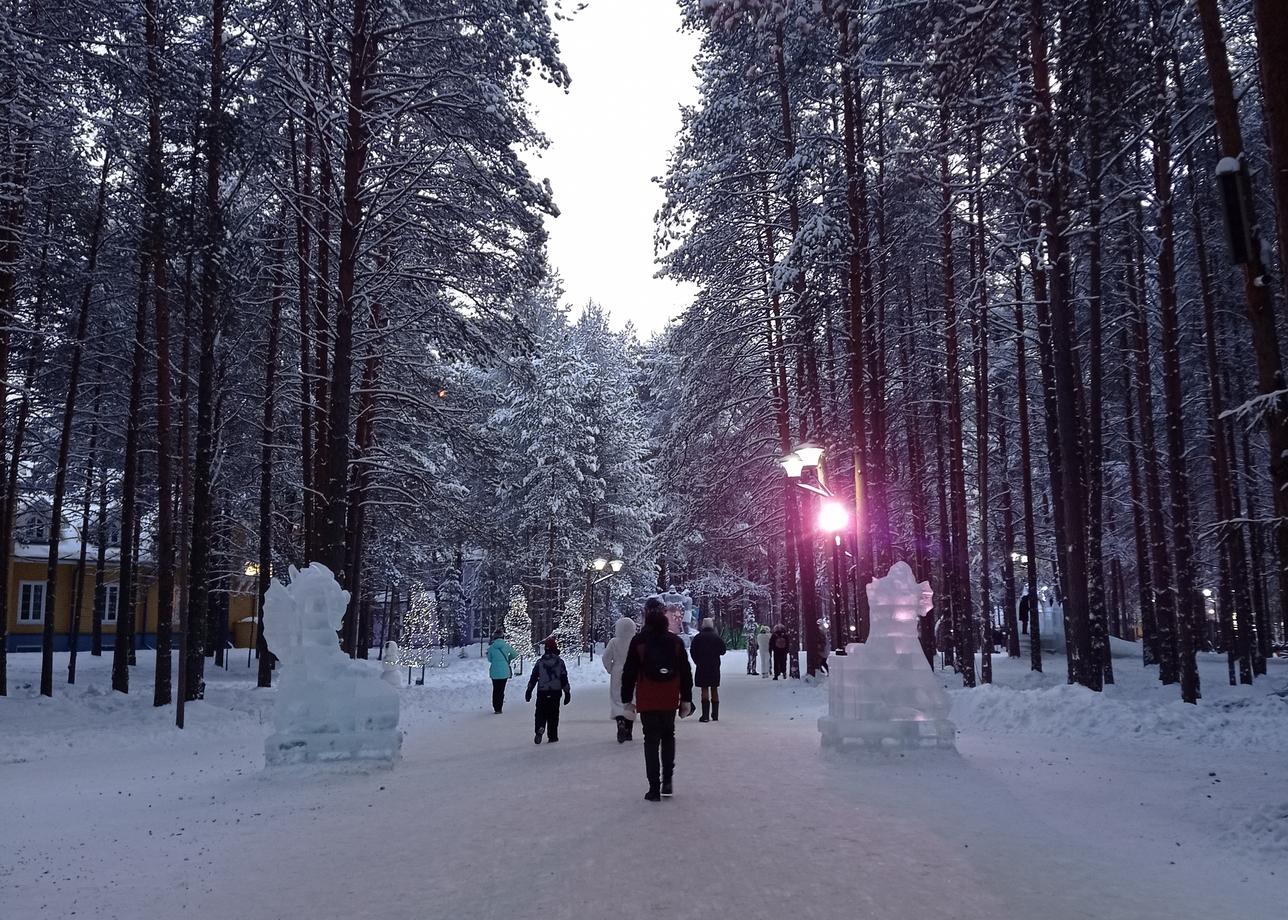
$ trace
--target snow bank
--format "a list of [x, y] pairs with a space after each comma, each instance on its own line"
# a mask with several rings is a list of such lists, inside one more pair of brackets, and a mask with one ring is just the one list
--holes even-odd
[[954, 691], [952, 716], [961, 730], [1114, 740], [1135, 740], [1152, 743], [1169, 741], [1227, 749], [1288, 752], [1288, 699], [1274, 694], [1251, 694], [1204, 700], [1197, 706], [1187, 705], [1174, 698], [1160, 701], [1154, 693], [1143, 694], [1110, 686], [1102, 695], [1077, 685], [1061, 685], [1035, 689], [1017, 689], [994, 685]]

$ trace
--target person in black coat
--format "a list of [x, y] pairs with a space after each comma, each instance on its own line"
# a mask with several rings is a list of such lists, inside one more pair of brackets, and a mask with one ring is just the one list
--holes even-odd
[[773, 680], [777, 681], [781, 677], [785, 680], [787, 676], [787, 660], [791, 645], [791, 639], [785, 626], [781, 623], [775, 626], [771, 635], [770, 644], [773, 666]]
[[1028, 634], [1029, 617], [1033, 609], [1033, 599], [1026, 586], [1018, 606], [1018, 617], [1021, 628], [1021, 634]]
[[700, 633], [692, 639], [690, 646], [690, 654], [695, 666], [695, 675], [694, 684], [701, 689], [701, 701], [702, 713], [699, 722], [718, 721], [719, 713], [720, 658], [726, 653], [726, 646], [722, 638], [715, 632], [713, 618], [706, 618], [702, 620]]

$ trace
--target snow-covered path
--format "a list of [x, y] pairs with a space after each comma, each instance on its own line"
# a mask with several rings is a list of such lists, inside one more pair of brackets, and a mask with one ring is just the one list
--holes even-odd
[[84, 745], [71, 733], [37, 759], [0, 765], [0, 915], [6, 920], [53, 917], [168, 918], [194, 911], [249, 920], [377, 917], [474, 918], [909, 918], [1268, 918], [1276, 916], [1274, 858], [1251, 862], [1239, 847], [1225, 852], [1188, 799], [1203, 799], [1208, 769], [1247, 793], [1283, 796], [1284, 756], [1277, 752], [1229, 758], [1215, 750], [1188, 756], [1175, 747], [1118, 749], [1055, 738], [963, 734], [960, 755], [874, 758], [820, 751], [815, 725], [819, 690], [731, 674], [727, 672], [721, 723], [680, 725], [675, 799], [645, 803], [641, 742], [617, 746], [597, 663], [573, 671], [574, 693], [557, 745], [532, 745], [529, 708], [513, 686], [505, 715], [491, 715], [481, 680], [444, 689], [412, 688], [403, 761], [394, 770], [369, 772], [262, 771], [263, 727], [245, 717], [218, 730], [135, 732], [132, 743]]

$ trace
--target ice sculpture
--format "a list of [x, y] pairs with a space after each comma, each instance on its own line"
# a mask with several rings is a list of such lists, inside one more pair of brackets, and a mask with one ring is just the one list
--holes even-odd
[[349, 598], [326, 566], [315, 562], [302, 571], [291, 566], [289, 586], [273, 580], [265, 598], [264, 639], [280, 663], [278, 694], [274, 714], [275, 731], [265, 742], [266, 761], [270, 765], [325, 761], [364, 760], [391, 763], [400, 755], [399, 694], [376, 670], [349, 658], [338, 647], [337, 635]]
[[868, 747], [955, 747], [955, 727], [949, 719], [950, 699], [929, 668], [917, 635], [917, 617], [931, 608], [933, 595], [927, 582], [918, 583], [909, 565], [897, 561], [884, 578], [876, 579], [867, 586], [871, 628], [867, 643], [847, 646], [847, 655], [830, 658], [829, 713], [818, 722], [824, 746], [840, 745], [849, 739]]

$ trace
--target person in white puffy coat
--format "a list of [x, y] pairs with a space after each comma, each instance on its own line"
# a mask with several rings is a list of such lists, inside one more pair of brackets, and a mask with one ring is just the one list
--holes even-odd
[[610, 673], [610, 693], [611, 717], [616, 721], [618, 730], [617, 739], [620, 744], [632, 739], [635, 714], [633, 707], [621, 703], [622, 674], [630, 644], [636, 633], [637, 629], [635, 621], [628, 617], [622, 617], [616, 623], [614, 629], [614, 638], [608, 642], [601, 657], [605, 670]]

